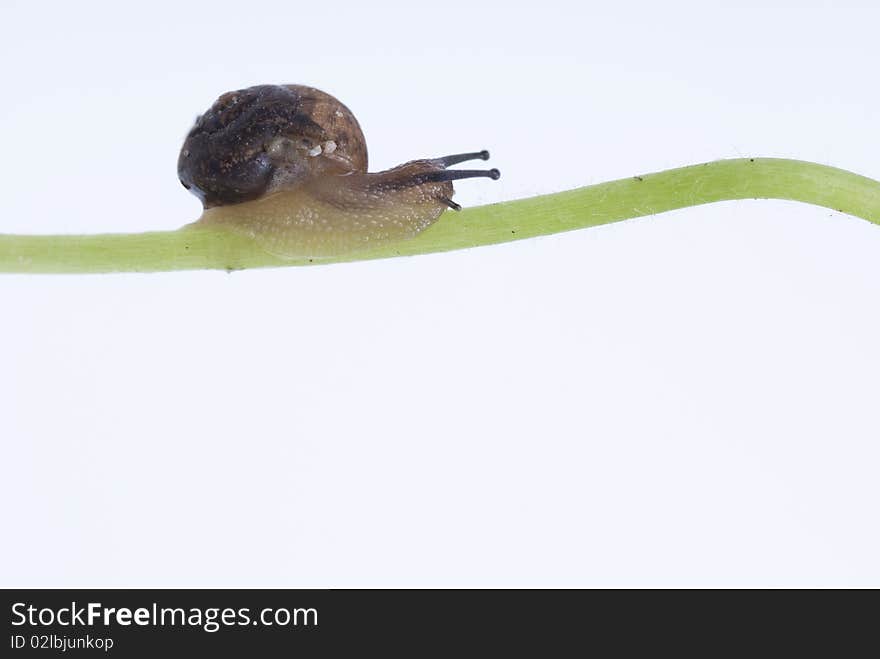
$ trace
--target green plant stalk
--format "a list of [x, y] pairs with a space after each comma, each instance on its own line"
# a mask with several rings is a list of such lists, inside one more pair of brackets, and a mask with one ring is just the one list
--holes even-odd
[[238, 269], [340, 262], [422, 254], [501, 243], [604, 224], [681, 208], [726, 200], [769, 198], [799, 201], [829, 208], [880, 224], [880, 182], [843, 170], [809, 162], [781, 159], [757, 158], [718, 161], [603, 183], [568, 191], [445, 213], [437, 223], [413, 239], [336, 257], [284, 259], [268, 254], [250, 239], [219, 228], [187, 227], [174, 231], [122, 234], [70, 235], [0, 235], [0, 273], [69, 273], [148, 272], [196, 269]]

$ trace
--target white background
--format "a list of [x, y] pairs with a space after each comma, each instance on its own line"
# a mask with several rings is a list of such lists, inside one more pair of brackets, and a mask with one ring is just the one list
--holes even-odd
[[[786, 201], [726, 202], [573, 233], [475, 250], [378, 262], [259, 271], [77, 276], [0, 276], [0, 582], [4, 585], [547, 586], [880, 585], [880, 413], [880, 227], [839, 213]], [[151, 3], [148, 8], [123, 4], [4, 2], [0, 11], [2, 233], [123, 232], [177, 227], [197, 217], [200, 205], [176, 181], [176, 152], [194, 117], [225, 91], [260, 83], [306, 83], [332, 92], [352, 108], [362, 123], [376, 170], [414, 158], [488, 147], [504, 178], [461, 182], [456, 199], [465, 206], [515, 198], [714, 159], [762, 155], [814, 160], [880, 178], [877, 10], [875, 2], [444, 2], [440, 3]]]

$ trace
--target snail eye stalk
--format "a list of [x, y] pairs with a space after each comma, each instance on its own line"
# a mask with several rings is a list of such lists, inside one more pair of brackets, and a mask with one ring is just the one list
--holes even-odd
[[498, 180], [500, 177], [500, 171], [494, 168], [487, 170], [444, 170], [426, 173], [419, 175], [419, 179], [426, 182], [441, 182], [483, 177]]
[[487, 150], [482, 150], [478, 152], [455, 154], [433, 159], [432, 162], [438, 166], [445, 168], [453, 165], [472, 160], [481, 160], [485, 161], [489, 159], [490, 155]]

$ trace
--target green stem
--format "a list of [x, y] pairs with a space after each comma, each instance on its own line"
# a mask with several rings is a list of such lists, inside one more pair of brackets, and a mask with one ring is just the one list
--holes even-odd
[[880, 224], [880, 182], [847, 171], [808, 162], [780, 159], [738, 159], [712, 162], [609, 182], [559, 193], [466, 209], [459, 213], [446, 213], [436, 224], [413, 239], [357, 253], [330, 258], [284, 260], [266, 253], [252, 240], [224, 230], [188, 227], [175, 231], [132, 234], [66, 235], [0, 235], [0, 272], [31, 273], [89, 273], [130, 271], [145, 272], [196, 269], [236, 269], [350, 261], [429, 253], [505, 242], [588, 227], [690, 206], [726, 200], [760, 198], [794, 200], [835, 209]]

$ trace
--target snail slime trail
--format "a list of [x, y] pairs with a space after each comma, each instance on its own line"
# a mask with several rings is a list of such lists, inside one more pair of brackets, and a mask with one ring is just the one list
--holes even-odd
[[382, 172], [369, 174], [367, 148], [361, 128], [351, 111], [337, 99], [317, 89], [298, 85], [262, 85], [223, 94], [195, 123], [182, 146], [177, 166], [180, 183], [203, 201], [204, 213], [192, 226], [222, 226], [256, 240], [263, 250], [285, 258], [333, 256], [413, 237], [436, 221], [445, 209], [461, 210], [453, 200], [453, 180], [480, 177], [499, 179], [499, 170], [452, 170], [447, 167], [471, 160], [488, 160], [487, 150], [430, 159], [414, 160]]

